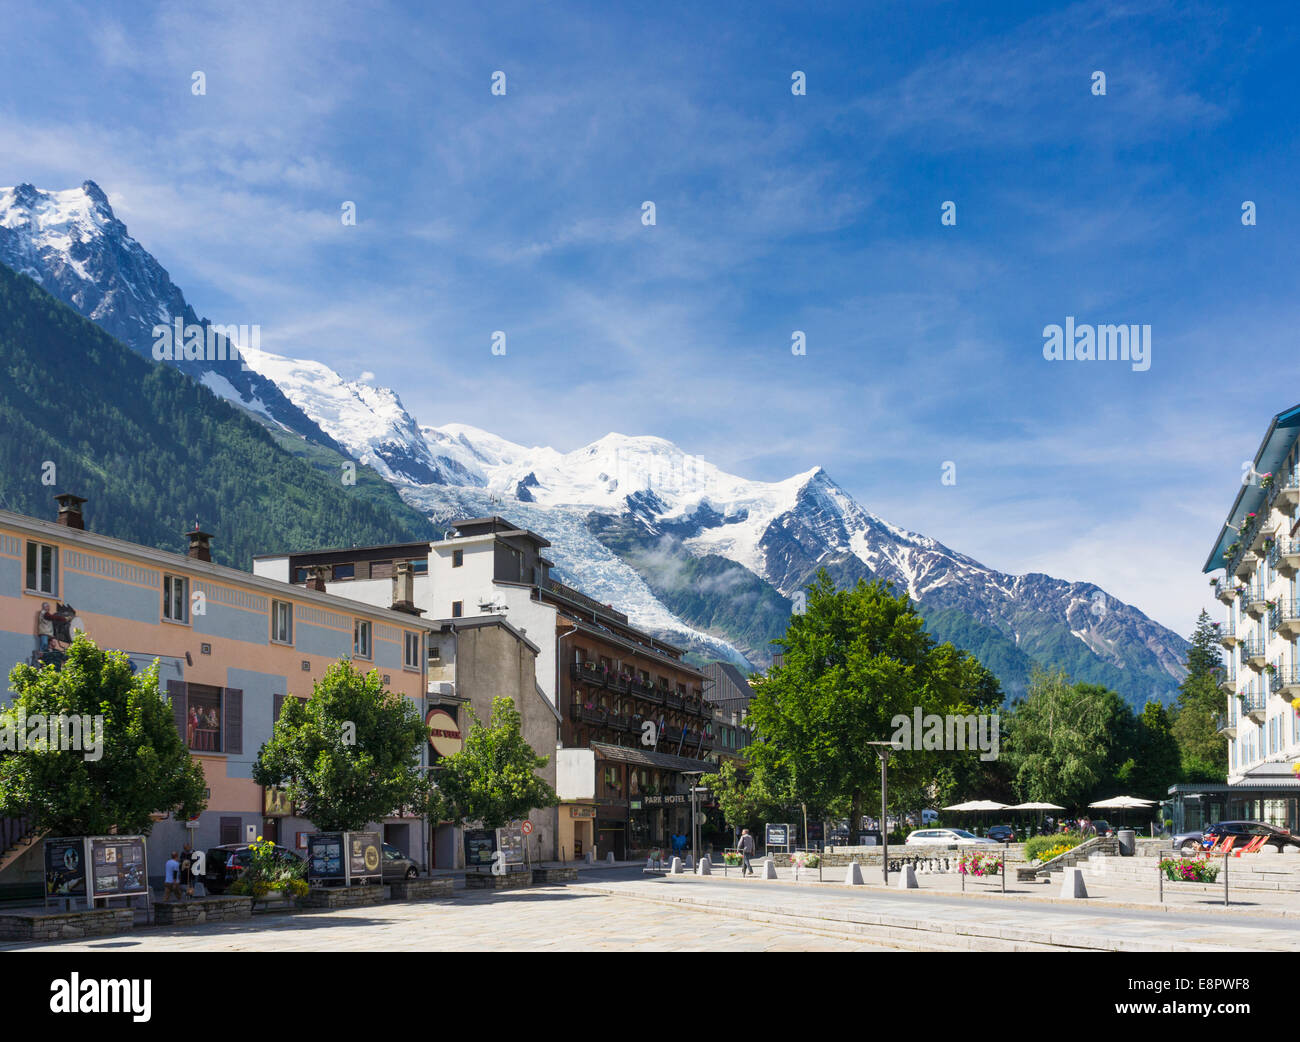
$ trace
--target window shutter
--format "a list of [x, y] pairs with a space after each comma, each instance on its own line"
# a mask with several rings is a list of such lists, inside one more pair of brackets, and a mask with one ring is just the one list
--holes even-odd
[[286, 696], [282, 694], [275, 694], [273, 697], [273, 725], [279, 719], [284, 701]]
[[242, 754], [242, 689], [224, 688], [223, 693], [224, 717], [224, 751], [228, 753]]
[[186, 685], [183, 681], [167, 680], [168, 693], [171, 700], [173, 715], [178, 732], [188, 749], [187, 724], [188, 710], [186, 692]]

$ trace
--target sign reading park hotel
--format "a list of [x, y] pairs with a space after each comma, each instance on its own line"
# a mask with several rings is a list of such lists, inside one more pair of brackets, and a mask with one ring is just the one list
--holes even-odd
[[426, 716], [426, 723], [430, 732], [429, 740], [432, 750], [440, 757], [447, 757], [460, 752], [464, 745], [463, 736], [455, 719], [445, 709], [435, 708], [429, 710]]

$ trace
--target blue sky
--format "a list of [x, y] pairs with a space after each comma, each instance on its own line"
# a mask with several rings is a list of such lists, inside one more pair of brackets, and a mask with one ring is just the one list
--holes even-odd
[[[221, 322], [261, 324], [264, 347], [394, 386], [421, 423], [470, 422], [516, 441], [571, 449], [611, 432], [661, 435], [746, 477], [776, 480], [820, 464], [869, 509], [1003, 570], [1092, 580], [1184, 634], [1210, 599], [1200, 567], [1271, 415], [1296, 402], [1297, 26], [1284, 5], [923, 3], [808, 5], [480, 4], [433, 10], [417, 5], [3, 4], [0, 183], [60, 188], [97, 180], [134, 236], [159, 258], [199, 312]], [[1080, 322], [1151, 324], [1152, 367], [1044, 361], [1042, 327], [1070, 315]], [[508, 332], [507, 356], [489, 353], [495, 329]], [[807, 356], [790, 354], [791, 331], [807, 333]], [[1241, 225], [1242, 201], [1256, 202], [1258, 226]], [[957, 203], [957, 226], [940, 225], [943, 201]], [[339, 221], [343, 200], [357, 203], [356, 227]], [[791, 95], [793, 71], [806, 73], [807, 96]], [[642, 201], [655, 201], [657, 225], [641, 224]], [[1093, 70], [1106, 73], [1106, 96], [1091, 94]], [[493, 71], [506, 73], [506, 96], [491, 95]], [[206, 73], [206, 96], [190, 93], [195, 69]], [[940, 484], [946, 460], [956, 463], [957, 484]]]

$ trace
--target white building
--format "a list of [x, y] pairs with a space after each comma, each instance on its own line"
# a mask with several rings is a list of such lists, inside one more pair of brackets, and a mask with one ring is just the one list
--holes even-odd
[[1300, 567], [1300, 405], [1274, 417], [1203, 569], [1207, 573], [1225, 570], [1215, 581], [1215, 594], [1227, 608], [1227, 618], [1219, 627], [1228, 662], [1223, 686], [1228, 704], [1218, 728], [1229, 738], [1229, 792], [1246, 816], [1294, 827], [1300, 784], [1292, 769], [1300, 758], [1300, 608], [1297, 604], [1297, 573]]

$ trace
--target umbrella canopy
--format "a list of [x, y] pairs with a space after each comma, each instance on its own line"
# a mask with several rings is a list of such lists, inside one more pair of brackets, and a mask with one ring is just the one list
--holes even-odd
[[963, 811], [991, 811], [1008, 809], [1008, 805], [993, 801], [983, 800], [976, 800], [943, 808], [944, 810]]
[[1125, 796], [1118, 796], [1107, 800], [1095, 802], [1089, 805], [1093, 808], [1104, 809], [1147, 809], [1154, 805], [1155, 801]]
[[1064, 810], [1065, 808], [1054, 804], [1043, 802], [1028, 802], [1005, 808], [1012, 810]]

